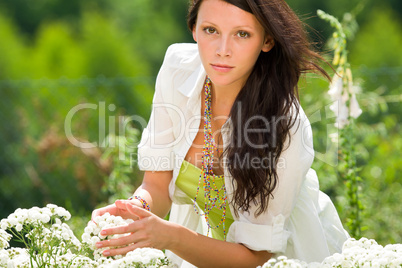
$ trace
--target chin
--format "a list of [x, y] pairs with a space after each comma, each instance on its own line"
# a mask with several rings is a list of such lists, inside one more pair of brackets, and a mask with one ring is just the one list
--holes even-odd
[[209, 76], [214, 86], [222, 87], [226, 87], [231, 85], [232, 83], [233, 85], [233, 81], [229, 81], [228, 79], [217, 78], [213, 76]]
[[237, 79], [227, 74], [222, 75], [218, 74], [211, 74], [209, 75], [208, 75], [212, 82], [214, 86], [223, 87], [227, 87], [233, 85], [234, 85], [240, 82], [240, 80], [238, 77]]

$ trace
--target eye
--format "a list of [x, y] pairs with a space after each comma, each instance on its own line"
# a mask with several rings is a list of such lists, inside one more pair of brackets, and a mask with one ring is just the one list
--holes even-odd
[[242, 38], [246, 38], [250, 36], [248, 32], [244, 31], [239, 31], [237, 34], [238, 37]]
[[215, 28], [211, 27], [206, 27], [202, 30], [208, 34], [215, 34], [217, 32]]

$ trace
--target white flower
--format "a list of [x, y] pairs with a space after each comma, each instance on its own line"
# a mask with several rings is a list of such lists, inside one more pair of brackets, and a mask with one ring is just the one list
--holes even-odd
[[320, 268], [324, 266], [320, 263], [316, 262], [313, 262], [308, 264], [308, 268]]
[[20, 223], [19, 222], [17, 215], [10, 215], [7, 219], [9, 224], [12, 226], [15, 226]]
[[18, 223], [15, 227], [15, 228], [17, 232], [21, 232], [23, 228], [23, 225], [20, 223]]
[[[147, 248], [139, 248], [135, 250], [130, 252], [125, 256], [117, 260], [114, 260], [106, 265], [105, 266], [106, 260], [103, 258], [99, 258], [97, 263], [102, 264], [98, 267], [116, 267], [120, 268], [139, 267], [164, 267], [168, 268], [170, 267], [174, 267], [167, 259], [163, 252], [159, 250], [155, 249]], [[165, 265], [161, 264], [165, 263]]]
[[335, 75], [332, 80], [328, 93], [331, 97], [332, 100], [337, 100], [341, 98], [343, 90], [343, 80], [337, 75]]
[[2, 249], [1, 251], [0, 249], [0, 267], [7, 267], [7, 265], [10, 259], [7, 250]]
[[338, 128], [342, 128], [346, 125], [348, 124], [348, 118], [349, 110], [347, 106], [346, 107], [346, 103], [341, 100], [337, 100], [339, 101], [335, 101], [330, 107], [330, 109], [334, 112], [337, 117], [335, 125]]
[[84, 231], [84, 233], [91, 234], [89, 233], [93, 233], [94, 229], [93, 228], [89, 223], [85, 228]]
[[[10, 248], [12, 249], [7, 249], [6, 251], [9, 257], [8, 262], [6, 267], [22, 267], [27, 268], [31, 267], [30, 264], [29, 255], [26, 249], [18, 248]], [[5, 254], [2, 255], [5, 256]]]
[[42, 217], [41, 214], [37, 211], [30, 211], [29, 213], [28, 211], [28, 216], [31, 221], [40, 221]]
[[57, 207], [59, 208], [56, 208], [56, 210], [55, 214], [59, 216], [59, 217], [63, 217], [65, 220], [69, 220], [71, 218], [71, 214], [65, 209], [61, 207]]
[[356, 118], [360, 116], [362, 112], [356, 98], [356, 95], [354, 94], [352, 94], [352, 97], [350, 101], [350, 115], [351, 117]]
[[7, 230], [10, 226], [9, 222], [5, 219], [2, 219], [0, 222], [0, 226], [2, 230]]
[[47, 203], [46, 208], [52, 209], [50, 210], [54, 210], [59, 206], [52, 204], [48, 204]]
[[49, 215], [47, 214], [40, 214], [39, 219], [37, 220], [39, 220], [43, 223], [48, 223], [50, 220], [51, 219]]
[[6, 231], [0, 230], [0, 250], [2, 250], [9, 247], [10, 246], [9, 244], [10, 239], [11, 241], [12, 236], [5, 232]]
[[87, 243], [89, 244], [91, 239], [91, 235], [88, 233], [84, 232], [81, 239], [82, 239], [82, 242]]
[[[356, 118], [361, 115], [362, 112], [356, 98], [356, 93], [360, 92], [361, 90], [359, 86], [353, 85], [351, 81], [348, 81], [346, 87], [344, 87], [344, 80], [347, 77], [341, 78], [337, 74], [333, 77], [328, 93], [334, 103], [330, 107], [337, 117], [335, 126], [338, 128], [342, 128], [349, 123], [348, 119], [350, 115], [351, 117]], [[351, 70], [347, 70], [350, 74], [349, 76], [351, 77]], [[347, 104], [349, 100], [349, 106]]]
[[100, 241], [100, 238], [97, 236], [93, 236], [91, 239], [91, 243], [94, 244], [95, 244]]

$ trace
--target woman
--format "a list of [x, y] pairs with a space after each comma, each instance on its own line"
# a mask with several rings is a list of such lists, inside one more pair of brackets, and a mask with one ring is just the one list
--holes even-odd
[[[102, 252], [106, 256], [124, 254], [139, 247], [150, 247], [165, 249], [174, 262], [183, 267], [257, 267], [278, 254], [310, 262], [319, 261], [340, 250], [348, 235], [343, 228], [333, 204], [326, 195], [319, 191], [316, 173], [310, 168], [313, 158], [311, 129], [304, 113], [298, 102], [297, 83], [303, 72], [317, 72], [329, 77], [316, 63], [322, 58], [310, 49], [301, 23], [283, 0], [194, 0], [189, 11], [188, 23], [197, 44], [176, 44], [169, 47], [157, 79], [152, 114], [139, 146], [139, 166], [145, 173], [143, 182], [130, 200], [118, 200], [114, 204], [94, 211], [93, 217], [108, 212], [137, 220], [129, 226], [104, 229], [104, 234], [130, 233], [123, 238], [99, 242], [98, 247], [119, 247]], [[170, 210], [169, 221], [162, 220]]]

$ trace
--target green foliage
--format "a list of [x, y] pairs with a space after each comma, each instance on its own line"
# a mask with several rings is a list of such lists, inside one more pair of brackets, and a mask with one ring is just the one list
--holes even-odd
[[[18, 207], [29, 207], [50, 202], [60, 204], [80, 214], [87, 214], [99, 203], [107, 198], [107, 194], [99, 191], [112, 168], [102, 161], [102, 151], [99, 147], [89, 151], [74, 147], [66, 137], [64, 126], [67, 115], [79, 104], [86, 104], [94, 105], [94, 109], [83, 109], [73, 114], [70, 126], [74, 136], [82, 141], [97, 142], [100, 146], [109, 131], [118, 130], [116, 119], [122, 114], [135, 114], [147, 119], [152, 91], [149, 76], [149, 68], [140, 51], [131, 50], [125, 33], [120, 31], [104, 17], [94, 13], [87, 13], [81, 21], [83, 31], [77, 34], [69, 24], [61, 21], [43, 25], [38, 31], [37, 36], [32, 44], [23, 43], [9, 20], [0, 16], [1, 23], [0, 28], [1, 41], [0, 60], [1, 66], [12, 66], [2, 73], [0, 84], [1, 104], [0, 108], [1, 122], [0, 144], [4, 149], [0, 154], [1, 163], [0, 176], [0, 214], [5, 215]], [[135, 174], [130, 179], [131, 184], [140, 175]], [[140, 124], [135, 127], [145, 126]]]
[[[358, 161], [362, 169], [360, 173], [363, 181], [364, 189], [364, 202], [367, 207], [363, 220], [368, 229], [364, 231], [364, 235], [374, 237], [384, 244], [402, 241], [402, 231], [400, 223], [401, 208], [397, 198], [402, 195], [400, 178], [402, 171], [400, 152], [402, 142], [401, 131], [399, 120], [402, 109], [401, 103], [402, 99], [400, 82], [402, 78], [402, 55], [396, 51], [400, 51], [400, 45], [402, 41], [402, 28], [401, 21], [395, 12], [388, 8], [384, 7], [368, 13], [371, 19], [367, 24], [362, 26], [351, 46], [350, 60], [354, 66], [359, 67], [358, 72], [367, 91], [361, 96], [362, 104], [366, 106], [366, 111], [362, 116], [358, 125], [358, 144], [365, 146], [359, 149]], [[366, 70], [371, 67], [371, 71]]]
[[[401, 242], [402, 230], [400, 224], [400, 216], [401, 208], [397, 198], [402, 195], [400, 179], [401, 173], [400, 146], [402, 142], [400, 125], [401, 103], [402, 99], [400, 83], [402, 76], [399, 48], [396, 44], [400, 43], [402, 35], [401, 23], [397, 15], [400, 10], [391, 10], [383, 3], [382, 8], [368, 9], [374, 4], [370, 1], [357, 18], [360, 22], [365, 17], [370, 18], [366, 23], [361, 25], [355, 35], [347, 35], [349, 51], [348, 58], [357, 83], [361, 85], [364, 91], [359, 93], [358, 99], [364, 113], [357, 119], [354, 133], [355, 141], [356, 163], [360, 167], [359, 174], [361, 178], [360, 186], [362, 190], [360, 200], [365, 206], [365, 212], [360, 215], [362, 223], [362, 236], [374, 238], [382, 244]], [[325, 81], [309, 76], [306, 82], [301, 83], [300, 96], [302, 105], [312, 123], [314, 138], [314, 147], [316, 152], [327, 152], [331, 142], [327, 134], [338, 133], [332, 126], [334, 120], [326, 110], [331, 103], [327, 98], [323, 97], [323, 89], [328, 85]], [[346, 185], [337, 179], [337, 169], [341, 167], [339, 162], [330, 157], [330, 161], [324, 161], [317, 157], [313, 164], [320, 180], [320, 188], [334, 200], [343, 222], [346, 223], [347, 216], [350, 212], [347, 198]], [[317, 112], [321, 115], [320, 120], [316, 119]], [[333, 12], [338, 15], [342, 18], [342, 13]], [[329, 155], [337, 155], [331, 151]], [[332, 40], [329, 45], [334, 45]]]
[[108, 204], [113, 202], [118, 199], [126, 199], [131, 196], [135, 189], [134, 184], [131, 180], [131, 178], [134, 174], [133, 169], [134, 164], [136, 161], [136, 149], [140, 139], [140, 134], [138, 130], [128, 125], [126, 126], [127, 119], [120, 121], [120, 125], [124, 127], [123, 133], [119, 133], [119, 137], [111, 133], [105, 140], [104, 148], [106, 148], [100, 160], [106, 161], [108, 160], [112, 161], [113, 170], [110, 172], [109, 176], [105, 177], [105, 181], [102, 190], [109, 195]]
[[50, 24], [45, 24], [39, 29], [34, 47], [30, 48], [31, 52], [29, 56], [31, 59], [30, 69], [26, 76], [30, 78], [36, 79], [45, 78], [56, 79], [63, 76], [71, 78], [78, 78], [85, 74], [85, 68], [84, 63], [86, 59], [85, 52], [74, 37], [72, 32], [68, 24], [61, 22], [57, 22]]
[[81, 17], [80, 16], [85, 6], [98, 7], [105, 6], [105, 0], [88, 0], [84, 1], [74, 0], [67, 1], [61, 0], [43, 0], [33, 3], [22, 0], [0, 0], [0, 10], [5, 10], [8, 16], [14, 18], [16, 24], [23, 32], [28, 34], [31, 36], [35, 36], [37, 29], [45, 22], [63, 19], [71, 24]]
[[[334, 53], [333, 64], [337, 69], [337, 73], [340, 77], [334, 77], [332, 83], [330, 91], [337, 91], [339, 93], [331, 92], [331, 96], [337, 106], [337, 125], [339, 128], [339, 134], [340, 148], [338, 156], [340, 161], [338, 169], [338, 175], [339, 179], [344, 181], [346, 188], [346, 193], [345, 197], [347, 201], [345, 205], [347, 206], [346, 218], [346, 222], [351, 236], [358, 239], [362, 237], [361, 231], [362, 227], [361, 215], [364, 208], [361, 201], [361, 179], [358, 175], [358, 169], [356, 161], [356, 151], [355, 144], [356, 140], [355, 127], [355, 118], [359, 117], [360, 113], [353, 115], [352, 105], [352, 101], [355, 96], [352, 74], [348, 60], [347, 41], [346, 27], [340, 23], [338, 19], [318, 9], [318, 16], [329, 23], [335, 30], [333, 36], [332, 45], [335, 51]], [[349, 30], [349, 36], [354, 36], [354, 32]], [[343, 109], [346, 109], [346, 115], [343, 115]], [[343, 124], [341, 120], [347, 120]], [[338, 83], [340, 78], [341, 84]]]
[[182, 42], [193, 42], [185, 23], [188, 0], [156, 0], [152, 1], [144, 0], [134, 0], [130, 1], [124, 0], [117, 0], [115, 1], [110, 1], [106, 12], [113, 18], [115, 18], [113, 22], [120, 28], [125, 30], [128, 34], [130, 40], [130, 44], [133, 50], [141, 51], [153, 68], [152, 74], [156, 75], [161, 63], [167, 47], [173, 43]]
[[[355, 37], [351, 36], [349, 43], [350, 51], [349, 56], [352, 69], [356, 76], [355, 80], [365, 89], [359, 93], [359, 102], [364, 112], [356, 122], [354, 133], [355, 141], [350, 144], [355, 147], [356, 164], [360, 167], [359, 174], [362, 179], [359, 183], [363, 193], [358, 200], [366, 206], [364, 213], [360, 215], [363, 227], [361, 234], [367, 237], [373, 237], [382, 244], [393, 243], [401, 241], [402, 233], [399, 222], [400, 206], [397, 197], [402, 195], [399, 178], [402, 173], [399, 154], [401, 141], [398, 119], [402, 111], [400, 103], [402, 100], [400, 82], [402, 78], [401, 66], [400, 55], [395, 53], [398, 49], [395, 44], [401, 39], [400, 21], [396, 19], [396, 15], [387, 8], [383, 8], [360, 15], [371, 16], [370, 20], [360, 28]], [[336, 167], [316, 160], [313, 166], [317, 171], [322, 189], [333, 197], [344, 222], [350, 212], [346, 192], [347, 185], [340, 184], [334, 176]], [[320, 98], [321, 94], [313, 95], [324, 87], [318, 85], [317, 81], [310, 80], [309, 88], [305, 88], [305, 95], [301, 97], [304, 106], [309, 115], [312, 107], [325, 107], [328, 102]], [[313, 123], [314, 143], [316, 151], [325, 150], [319, 140], [329, 133], [324, 126], [329, 122]], [[374, 61], [377, 57], [378, 61]]]
[[129, 76], [133, 74], [140, 76], [147, 75], [149, 67], [147, 62], [141, 57], [141, 50], [134, 54], [130, 49], [127, 38], [124, 37], [124, 33], [119, 30], [119, 28], [101, 15], [96, 13], [86, 13], [83, 18], [83, 36], [84, 42], [83, 46], [85, 51], [86, 67], [86, 75], [93, 77], [102, 74], [107, 77], [122, 76]]
[[14, 75], [22, 69], [26, 68], [26, 63], [24, 62], [24, 58], [27, 52], [24, 45], [24, 41], [21, 36], [17, 34], [18, 32], [12, 21], [7, 17], [0, 13], [0, 52], [0, 79], [4, 79], [10, 77], [14, 77]]
[[402, 185], [400, 178], [402, 171], [402, 161], [400, 154], [402, 148], [401, 129], [396, 115], [384, 116], [382, 122], [370, 125], [362, 125], [359, 129], [359, 133], [365, 133], [361, 142], [365, 145], [364, 156], [364, 161], [361, 161], [363, 168], [360, 173], [365, 185], [365, 189], [363, 197], [367, 208], [363, 219], [364, 223], [367, 228], [363, 233], [367, 236], [374, 237], [384, 243], [400, 243], [402, 240], [402, 231], [400, 227], [400, 216], [402, 212], [400, 204], [400, 197], [402, 194]]
[[[398, 18], [396, 14], [389, 9], [382, 9], [370, 12], [371, 21], [363, 27], [359, 33], [356, 41], [353, 45], [352, 48], [354, 52], [351, 56], [351, 60], [357, 64], [364, 65], [368, 67], [399, 66], [402, 62], [402, 53], [393, 53], [396, 51], [400, 50], [402, 41], [402, 26], [400, 18]], [[370, 58], [366, 56], [370, 54]]]

